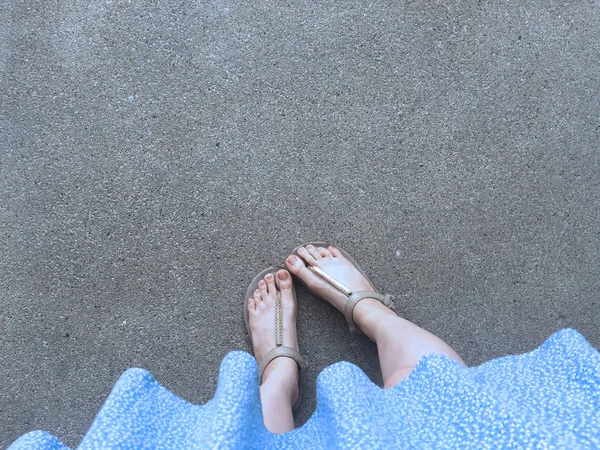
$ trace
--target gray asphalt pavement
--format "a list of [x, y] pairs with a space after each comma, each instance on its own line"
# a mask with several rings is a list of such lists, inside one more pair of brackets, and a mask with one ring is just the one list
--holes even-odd
[[[71, 0], [5, 0], [0, 7], [0, 448], [34, 428], [49, 431], [71, 446], [77, 446], [120, 374], [129, 367], [147, 368], [162, 384], [187, 401], [202, 403], [213, 397], [221, 358], [231, 350], [251, 350], [240, 305], [247, 286], [257, 271], [282, 260], [294, 246], [313, 239], [335, 242], [356, 256], [381, 290], [394, 294], [404, 316], [447, 340], [472, 366], [499, 356], [532, 350], [559, 328], [578, 329], [594, 346], [600, 347], [600, 65], [600, 9], [597, 1], [468, 2], [304, 1], [290, 2]], [[304, 398], [297, 425], [303, 424], [315, 409], [315, 382], [319, 371], [339, 359], [359, 365], [376, 383], [381, 383], [375, 347], [364, 336], [349, 335], [342, 315], [298, 287], [300, 344], [311, 365], [301, 376]]]

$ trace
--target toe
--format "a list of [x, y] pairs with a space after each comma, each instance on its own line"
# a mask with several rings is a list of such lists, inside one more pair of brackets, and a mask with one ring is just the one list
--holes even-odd
[[254, 300], [254, 298], [249, 298], [248, 301], [248, 311], [251, 313], [256, 311], [256, 304]]
[[261, 298], [263, 301], [266, 300], [268, 293], [267, 282], [266, 284], [265, 280], [260, 280], [259, 285], [258, 283], [258, 288], [260, 292]]
[[286, 265], [288, 269], [293, 275], [300, 276], [300, 274], [302, 270], [302, 268], [306, 268], [305, 264], [304, 263], [298, 256], [294, 255], [290, 255], [286, 260]]
[[292, 285], [292, 279], [288, 271], [284, 270], [279, 270], [277, 273], [276, 277], [276, 281], [278, 288], [282, 291], [286, 290], [291, 289]]
[[321, 256], [321, 257], [326, 258], [327, 258], [332, 256], [330, 252], [330, 251], [325, 248], [321, 247], [318, 247], [317, 250]]
[[306, 249], [311, 256], [316, 260], [318, 260], [322, 259], [322, 257], [320, 253], [317, 249], [317, 248], [312, 245], [308, 245], [307, 244]]
[[332, 255], [332, 256], [337, 257], [342, 257], [342, 253], [337, 248], [333, 246], [329, 246], [328, 249]]
[[258, 306], [260, 304], [261, 300], [261, 294], [259, 289], [256, 289], [254, 292], [254, 301], [256, 306]]
[[275, 280], [274, 275], [270, 273], [265, 276], [265, 280], [267, 285], [267, 289], [270, 294], [275, 294], [276, 292]]
[[297, 251], [298, 255], [308, 263], [311, 265], [315, 265], [316, 261], [314, 257], [310, 254], [306, 248], [302, 247], [300, 247]]
[[290, 272], [294, 275], [298, 277], [309, 287], [314, 285], [318, 278], [317, 276], [310, 271], [308, 269], [302, 260], [294, 255], [290, 255], [286, 260], [286, 264]]

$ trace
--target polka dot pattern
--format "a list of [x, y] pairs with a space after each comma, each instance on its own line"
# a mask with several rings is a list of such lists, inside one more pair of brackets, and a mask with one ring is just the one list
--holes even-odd
[[[600, 448], [600, 356], [577, 331], [566, 329], [556, 333], [537, 349], [527, 354], [496, 359], [477, 367], [465, 368], [446, 357], [436, 354], [423, 357], [408, 378], [392, 389], [384, 390], [373, 384], [359, 368], [347, 362], [341, 362], [324, 369], [317, 379], [317, 410], [303, 427], [282, 435], [272, 435], [263, 426], [257, 378], [257, 366], [252, 356], [244, 352], [231, 352], [222, 361], [217, 390], [212, 400], [203, 405], [190, 404], [165, 389], [146, 370], [129, 369], [122, 375], [78, 448], [82, 450], [95, 449], [256, 449], [260, 448], [305, 449], [338, 448], [342, 449], [437, 448], [558, 448], [583, 449]], [[10, 446], [10, 450], [38, 449], [49, 450], [67, 449], [58, 439], [43, 431], [34, 431], [23, 436]]]

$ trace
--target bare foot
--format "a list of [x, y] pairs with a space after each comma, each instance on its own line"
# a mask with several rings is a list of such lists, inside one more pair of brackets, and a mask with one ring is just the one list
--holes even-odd
[[[311, 245], [300, 247], [297, 252], [300, 257], [291, 254], [286, 260], [286, 264], [291, 273], [299, 277], [313, 293], [323, 298], [343, 313], [348, 297], [341, 292], [321, 277], [308, 270], [306, 264], [317, 267], [354, 292], [375, 289], [368, 281], [356, 268], [351, 262], [347, 260], [339, 250], [333, 246], [326, 248], [317, 248]], [[395, 314], [376, 299], [366, 298], [357, 304], [354, 310], [353, 317], [357, 325], [371, 338], [371, 333], [366, 330], [376, 315], [383, 314]]]
[[[259, 364], [266, 354], [276, 347], [275, 338], [275, 310], [277, 289], [281, 292], [282, 327], [282, 345], [299, 350], [296, 329], [296, 308], [292, 288], [292, 278], [286, 270], [279, 270], [275, 277], [271, 274], [267, 274], [264, 279], [259, 282], [258, 288], [254, 293], [253, 298], [248, 299], [248, 313], [250, 333], [252, 338], [254, 356]], [[298, 377], [298, 366], [295, 360], [287, 357], [278, 357], [269, 363], [263, 374], [261, 390], [266, 389], [273, 389], [279, 391], [289, 398], [290, 405], [294, 405], [299, 398]]]

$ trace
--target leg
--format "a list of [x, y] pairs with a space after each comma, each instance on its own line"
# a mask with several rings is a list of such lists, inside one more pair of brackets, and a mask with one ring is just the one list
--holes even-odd
[[[260, 281], [253, 298], [248, 299], [249, 325], [253, 343], [254, 355], [258, 362], [275, 346], [275, 303], [277, 289], [281, 291], [283, 333], [282, 338], [282, 344], [299, 350], [296, 331], [296, 309], [292, 289], [292, 278], [286, 270], [280, 270], [275, 276], [268, 274], [265, 279]], [[267, 429], [273, 433], [283, 433], [294, 429], [292, 407], [299, 397], [298, 378], [298, 365], [292, 358], [280, 357], [273, 360], [264, 371], [260, 392], [264, 423]]]
[[[376, 300], [367, 298], [356, 304], [353, 315], [355, 322], [367, 336], [377, 344], [381, 368], [384, 381], [384, 387], [389, 388], [406, 378], [423, 355], [433, 352], [444, 354], [464, 365], [461, 358], [447, 345], [441, 339], [400, 317]], [[297, 250], [302, 260], [293, 254], [285, 262], [292, 273], [302, 279], [309, 289], [329, 302], [340, 311], [344, 311], [347, 297], [327, 282], [307, 269], [306, 264], [318, 267], [353, 291], [374, 290], [370, 284], [354, 266], [333, 246], [326, 249], [309, 246]]]
[[393, 387], [408, 376], [421, 357], [429, 353], [437, 353], [445, 355], [464, 365], [463, 361], [457, 353], [443, 341], [434, 335], [407, 320], [399, 317], [375, 299], [364, 299], [356, 305], [353, 316], [356, 323], [369, 338], [377, 344], [380, 364], [385, 388]]
[[[295, 361], [288, 358], [276, 358], [265, 372], [265, 377], [263, 383], [260, 388], [260, 393], [263, 416], [265, 426], [271, 433], [284, 433], [294, 429], [294, 422], [292, 408], [298, 397], [298, 367]], [[270, 368], [271, 373], [267, 376]]]

